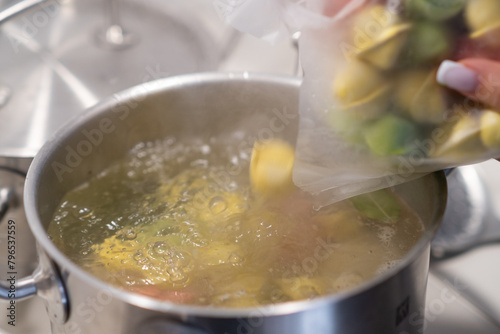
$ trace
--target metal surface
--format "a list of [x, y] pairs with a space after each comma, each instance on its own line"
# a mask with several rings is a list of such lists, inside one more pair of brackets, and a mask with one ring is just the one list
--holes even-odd
[[36, 293], [36, 289], [32, 289], [32, 282], [29, 278], [23, 281], [18, 280], [20, 274], [23, 276], [31, 272], [34, 268], [33, 258], [36, 257], [36, 250], [34, 246], [34, 241], [28, 228], [26, 219], [24, 214], [23, 199], [23, 192], [25, 177], [24, 172], [14, 169], [6, 167], [0, 167], [0, 244], [2, 247], [0, 254], [3, 260], [0, 265], [2, 281], [0, 281], [1, 290], [0, 295], [0, 299], [7, 299], [12, 292], [10, 288], [13, 283], [15, 283], [16, 289], [16, 297], [23, 299]]
[[8, 301], [15, 299], [17, 301], [21, 301], [33, 296], [37, 294], [36, 284], [35, 280], [33, 276], [28, 276], [18, 280], [17, 278], [17, 274], [11, 276], [12, 278], [9, 277], [6, 281], [0, 281], [0, 299]]
[[[17, 159], [0, 157], [0, 189], [7, 189], [12, 199], [4, 215], [0, 221], [0, 280], [8, 283], [8, 291], [12, 282], [12, 276], [15, 276], [16, 292], [16, 297], [25, 297], [34, 293], [31, 277], [22, 281], [21, 278], [32, 274], [36, 267], [37, 261], [37, 254], [34, 238], [28, 226], [24, 210], [24, 203], [23, 196], [24, 190], [25, 174], [32, 159]], [[8, 333], [29, 333], [26, 321], [21, 320], [37, 316], [29, 311], [37, 302], [32, 298], [21, 302], [16, 301], [16, 312], [18, 320], [15, 327], [8, 324], [10, 312], [7, 308], [10, 302], [0, 304], [0, 318], [4, 320], [0, 321], [0, 334], [4, 329], [8, 329]], [[14, 250], [13, 254], [9, 254], [8, 246], [15, 246]], [[9, 264], [9, 255], [14, 255], [15, 259]], [[38, 309], [42, 312], [47, 319], [45, 308]], [[11, 243], [9, 245], [9, 235]], [[14, 268], [10, 267], [13, 263]], [[47, 328], [43, 326], [39, 328]]]
[[436, 258], [443, 258], [457, 255], [472, 248], [481, 246], [487, 243], [496, 242], [500, 241], [500, 225], [497, 218], [494, 213], [494, 203], [490, 202], [491, 195], [487, 190], [484, 183], [475, 166], [463, 166], [455, 170], [448, 178], [449, 195], [447, 202], [447, 209], [440, 229], [432, 242], [432, 255]]
[[106, 8], [105, 15], [108, 17], [109, 21], [100, 31], [97, 31], [97, 41], [101, 47], [110, 49], [111, 50], [119, 51], [133, 46], [140, 42], [137, 33], [131, 33], [126, 30], [121, 22], [122, 4], [123, 0], [108, 0], [104, 2]]
[[109, 13], [105, 10], [106, 0], [53, 0], [34, 7], [0, 25], [0, 43], [2, 47], [0, 54], [0, 156], [17, 157], [33, 157], [50, 135], [68, 120], [100, 100], [128, 87], [147, 81], [178, 74], [204, 71], [216, 68], [223, 45], [217, 43], [206, 24], [207, 20], [199, 17], [202, 13], [190, 10], [189, 4], [179, 0], [166, 1], [158, 0], [125, 0], [120, 8], [120, 21], [124, 28], [134, 36], [136, 42], [126, 48], [109, 48], [101, 42], [102, 31], [110, 28]]
[[17, 200], [16, 197], [12, 189], [6, 187], [4, 188], [0, 188], [0, 222], [3, 220], [9, 208], [15, 207], [17, 203], [16, 204]]
[[167, 333], [186, 334], [207, 334], [207, 332], [199, 328], [161, 318], [155, 319], [148, 319], [138, 326], [137, 334], [163, 334]]
[[[36, 252], [34, 239], [28, 227], [24, 210], [23, 200], [25, 175], [23, 171], [17, 170], [10, 167], [0, 166], [0, 186], [1, 192], [8, 195], [3, 198], [7, 204], [0, 220], [0, 258], [2, 259], [0, 263], [0, 277], [3, 281], [8, 278], [7, 272], [13, 271], [8, 269], [8, 254], [9, 236], [10, 234], [11, 246], [15, 240], [15, 254], [16, 272], [20, 275], [31, 274], [35, 268], [34, 259], [36, 259]], [[13, 162], [12, 165], [17, 165]]]
[[17, 15], [21, 14], [25, 11], [29, 9], [46, 1], [48, 0], [22, 0], [0, 11], [0, 24], [1, 24], [12, 18]]
[[[52, 326], [55, 334], [79, 330], [83, 333], [136, 333], [147, 320], [160, 318], [172, 324], [183, 324], [183, 330], [195, 328], [210, 333], [237, 333], [250, 330], [256, 334], [285, 332], [293, 334], [348, 333], [418, 333], [422, 325], [417, 317], [408, 317], [424, 305], [425, 290], [429, 257], [429, 241], [437, 228], [444, 209], [446, 194], [446, 183], [443, 174], [432, 174], [420, 180], [399, 186], [396, 191], [419, 213], [426, 229], [425, 234], [400, 265], [348, 292], [309, 301], [303, 301], [246, 309], [215, 309], [198, 306], [176, 305], [119, 290], [92, 277], [67, 259], [46, 237], [45, 231], [54, 210], [62, 195], [91, 176], [98, 173], [116, 159], [123, 155], [137, 142], [161, 138], [167, 135], [184, 136], [196, 136], [207, 139], [214, 135], [227, 136], [240, 128], [250, 132], [249, 138], [265, 127], [276, 117], [275, 110], [286, 110], [287, 115], [297, 115], [298, 86], [299, 80], [285, 77], [255, 76], [244, 74], [211, 74], [177, 77], [155, 82], [128, 90], [96, 106], [69, 125], [44, 147], [35, 159], [29, 173], [26, 188], [26, 205], [29, 222], [40, 246], [59, 265], [69, 297], [71, 313], [67, 323], [62, 326]], [[296, 135], [298, 117], [290, 117], [288, 124], [277, 136], [293, 141]], [[79, 147], [88, 146], [88, 132], [99, 133], [101, 139], [92, 146], [92, 154], [79, 154]], [[94, 312], [88, 315], [77, 311], [79, 306], [89, 304], [92, 299]], [[383, 303], [383, 311], [378, 307]]]
[[37, 296], [42, 298], [45, 304], [49, 319], [55, 324], [64, 324], [67, 319], [69, 311], [69, 305], [65, 290], [62, 284], [62, 280], [55, 266], [45, 253], [41, 251], [39, 253], [39, 264], [33, 274], [25, 277], [19, 278], [15, 269], [9, 272], [10, 278], [6, 281], [0, 281], [0, 298], [9, 302], [12, 301], [19, 302], [31, 297]]
[[60, 325], [65, 324], [69, 316], [69, 302], [66, 290], [63, 284], [63, 280], [58, 270], [55, 265], [44, 251], [39, 251], [39, 265], [33, 275], [33, 285], [36, 289], [36, 293], [43, 301], [46, 308], [47, 314], [50, 320], [53, 325]]

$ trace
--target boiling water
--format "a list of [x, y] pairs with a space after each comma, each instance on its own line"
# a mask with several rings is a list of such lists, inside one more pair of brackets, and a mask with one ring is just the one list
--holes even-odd
[[298, 190], [284, 197], [264, 198], [252, 192], [247, 178], [251, 148], [214, 140], [207, 142], [177, 142], [174, 137], [160, 141], [139, 144], [123, 159], [65, 196], [56, 212], [48, 230], [50, 238], [72, 261], [102, 280], [134, 292], [180, 303], [229, 307], [243, 307], [312, 298], [349, 289], [395, 266], [423, 234], [423, 228], [415, 214], [398, 201], [397, 220], [374, 218], [360, 211], [348, 200], [315, 212], [307, 196]]

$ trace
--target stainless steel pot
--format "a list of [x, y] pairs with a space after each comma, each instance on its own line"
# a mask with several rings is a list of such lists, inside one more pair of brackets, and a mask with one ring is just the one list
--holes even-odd
[[[423, 311], [429, 260], [429, 245], [442, 217], [446, 201], [446, 183], [443, 173], [435, 173], [399, 186], [395, 189], [419, 215], [425, 226], [424, 236], [398, 266], [350, 291], [313, 300], [242, 309], [226, 309], [180, 305], [156, 300], [117, 289], [93, 277], [73, 263], [51, 243], [46, 234], [46, 229], [59, 202], [65, 193], [104, 169], [139, 142], [170, 136], [207, 138], [222, 135], [238, 129], [250, 129], [252, 135], [241, 140], [252, 141], [273, 136], [293, 141], [297, 133], [299, 79], [261, 75], [208, 73], [168, 78], [136, 86], [102, 102], [74, 120], [48, 141], [33, 161], [28, 174], [25, 191], [25, 203], [29, 224], [39, 246], [40, 265], [32, 276], [17, 280], [17, 297], [26, 297], [37, 294], [45, 300], [54, 333], [178, 333], [191, 334], [198, 333], [227, 334], [252, 333], [256, 334], [397, 333], [421, 333], [424, 315]], [[3, 283], [3, 297], [8, 287]]]

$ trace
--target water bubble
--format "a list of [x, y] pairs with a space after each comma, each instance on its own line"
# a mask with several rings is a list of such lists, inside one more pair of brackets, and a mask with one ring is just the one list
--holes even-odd
[[220, 196], [216, 196], [212, 198], [209, 203], [209, 208], [213, 214], [219, 214], [226, 210], [227, 208], [227, 203], [225, 199]]
[[199, 159], [192, 161], [190, 164], [191, 167], [206, 168], [208, 167], [208, 161], [205, 159]]
[[68, 216], [69, 212], [67, 211], [61, 211], [59, 215], [55, 216], [54, 220], [57, 221], [61, 220]]
[[377, 235], [383, 244], [388, 245], [389, 245], [392, 238], [395, 234], [395, 230], [393, 227], [389, 226], [380, 226]]
[[169, 275], [170, 280], [174, 283], [182, 283], [186, 281], [187, 280], [187, 276], [178, 268], [174, 266], [172, 266], [167, 268], [167, 272]]
[[210, 183], [204, 188], [206, 189], [205, 192], [207, 194], [215, 194], [219, 192], [220, 187], [214, 183]]
[[201, 153], [204, 154], [209, 154], [211, 151], [211, 149], [209, 145], [202, 145], [200, 148]]
[[296, 292], [301, 299], [311, 299], [319, 296], [320, 295], [316, 288], [314, 286], [308, 285], [303, 285], [299, 287]]
[[269, 299], [271, 303], [279, 303], [286, 302], [292, 300], [292, 298], [286, 294], [285, 293], [279, 286], [272, 284], [265, 284], [260, 288], [264, 295], [270, 296], [269, 297]]
[[166, 147], [171, 146], [176, 143], [176, 138], [174, 137], [169, 137], [164, 139], [163, 143]]
[[167, 243], [162, 241], [159, 241], [154, 243], [153, 248], [152, 250], [154, 254], [159, 255], [163, 255], [168, 253], [170, 249], [170, 248]]
[[137, 158], [141, 159], [146, 157], [148, 154], [148, 152], [144, 150], [145, 151], [140, 151], [136, 153]]
[[179, 233], [181, 232], [181, 228], [179, 226], [175, 225], [170, 225], [172, 226], [166, 226], [166, 227], [161, 229], [156, 232], [156, 236], [166, 236], [172, 234]]
[[110, 223], [106, 224], [106, 226], [108, 229], [109, 230], [116, 230], [119, 226], [116, 222], [112, 221]]
[[391, 261], [387, 261], [378, 267], [376, 271], [377, 274], [381, 274], [388, 271], [393, 268], [399, 265], [402, 261], [403, 260], [389, 260]]
[[163, 257], [163, 259], [167, 265], [167, 272], [169, 275], [171, 281], [175, 283], [181, 283], [186, 281], [188, 277], [185, 274], [189, 272], [194, 268], [191, 262], [192, 257], [190, 253], [186, 252], [178, 252], [170, 252], [169, 255]]
[[133, 259], [139, 264], [144, 264], [148, 262], [149, 260], [149, 259], [144, 253], [142, 250], [138, 250], [133, 256]]
[[184, 218], [188, 216], [187, 212], [183, 205], [179, 205], [176, 210], [172, 212], [174, 218], [179, 219], [180, 219]]
[[137, 234], [134, 229], [127, 229], [124, 233], [124, 237], [129, 240], [134, 240], [137, 236]]
[[231, 253], [228, 259], [228, 263], [229, 262], [234, 265], [237, 265], [242, 263], [243, 261], [243, 257], [236, 253]]
[[236, 207], [237, 210], [243, 212], [247, 211], [250, 207], [251, 206], [247, 203], [245, 202], [243, 203], [237, 204]]
[[352, 273], [344, 273], [339, 276], [335, 281], [334, 283], [338, 290], [344, 290], [352, 288], [362, 283], [364, 279], [363, 278], [360, 274], [350, 272]]
[[249, 160], [250, 156], [244, 151], [241, 151], [239, 155], [241, 159], [247, 161], [245, 160]]
[[82, 208], [78, 210], [78, 214], [83, 217], [87, 217], [87, 216], [91, 215], [92, 211], [90, 209], [86, 208]]

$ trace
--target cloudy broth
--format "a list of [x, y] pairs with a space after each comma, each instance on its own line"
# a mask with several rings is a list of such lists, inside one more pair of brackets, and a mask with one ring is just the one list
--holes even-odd
[[417, 216], [390, 191], [384, 191], [384, 196], [394, 203], [390, 212], [374, 210], [369, 202], [346, 200], [317, 211], [313, 210], [307, 195], [297, 190], [286, 195], [264, 198], [253, 193], [247, 179], [251, 148], [214, 139], [207, 141], [178, 141], [174, 137], [154, 142], [140, 143], [125, 157], [91, 180], [66, 194], [55, 213], [48, 230], [51, 240], [74, 262], [103, 281], [133, 292], [178, 303], [227, 307], [245, 307], [312, 298], [352, 288], [395, 266], [423, 235], [423, 227]]

